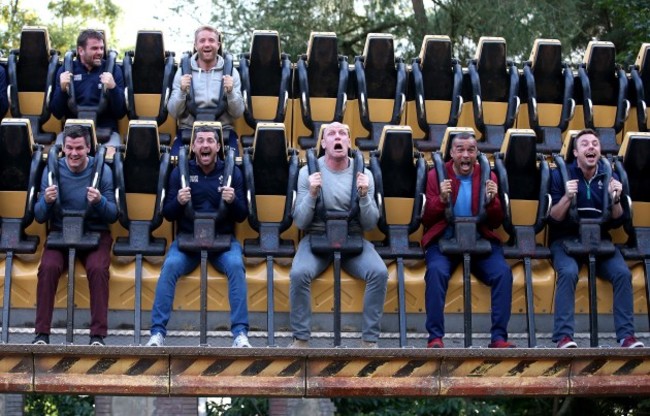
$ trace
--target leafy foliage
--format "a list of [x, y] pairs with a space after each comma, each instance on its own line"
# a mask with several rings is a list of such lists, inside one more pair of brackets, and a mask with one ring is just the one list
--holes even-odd
[[226, 404], [212, 401], [207, 401], [207, 412], [208, 416], [263, 416], [269, 414], [269, 403], [267, 398], [232, 398], [231, 402]]
[[24, 411], [26, 416], [34, 415], [35, 416], [90, 416], [94, 415], [94, 396], [59, 395], [37, 394], [25, 395], [25, 407]]

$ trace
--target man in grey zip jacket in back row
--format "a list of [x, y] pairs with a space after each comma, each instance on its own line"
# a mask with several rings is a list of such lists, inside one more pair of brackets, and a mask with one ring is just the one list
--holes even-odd
[[194, 48], [197, 52], [190, 58], [192, 74], [182, 75], [182, 68], [178, 69], [174, 77], [172, 92], [167, 105], [169, 113], [178, 120], [178, 133], [172, 147], [172, 155], [177, 155], [182, 142], [181, 139], [183, 130], [191, 130], [195, 119], [190, 113], [186, 105], [187, 95], [193, 87], [194, 99], [198, 108], [217, 107], [221, 93], [221, 82], [223, 78], [227, 106], [226, 111], [216, 120], [222, 123], [225, 143], [235, 150], [236, 155], [238, 155], [238, 139], [233, 127], [234, 120], [242, 116], [244, 109], [244, 104], [241, 92], [241, 83], [238, 71], [233, 69], [232, 75], [223, 75], [224, 59], [219, 53], [221, 46], [221, 35], [217, 28], [205, 25], [198, 28], [195, 32]]

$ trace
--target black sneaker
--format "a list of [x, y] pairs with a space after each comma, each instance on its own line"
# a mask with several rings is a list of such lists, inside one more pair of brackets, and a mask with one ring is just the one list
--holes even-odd
[[89, 345], [94, 346], [105, 346], [104, 337], [95, 335], [91, 335]]
[[33, 341], [32, 340], [32, 344], [37, 345], [47, 345], [50, 343], [49, 338], [49, 334], [41, 333], [37, 333]]

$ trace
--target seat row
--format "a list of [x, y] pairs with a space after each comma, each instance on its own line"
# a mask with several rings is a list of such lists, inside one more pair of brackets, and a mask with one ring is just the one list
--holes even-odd
[[[137, 310], [135, 328], [139, 329], [139, 311], [151, 308], [162, 257], [173, 236], [173, 225], [162, 219], [160, 208], [171, 163], [166, 147], [160, 145], [156, 121], [130, 121], [125, 147], [117, 149], [112, 161], [120, 216], [112, 231], [115, 241], [111, 273], [110, 309]], [[280, 123], [258, 123], [252, 147], [245, 151], [242, 163], [248, 190], [249, 219], [236, 228], [236, 237], [242, 241], [247, 262], [250, 311], [288, 311], [289, 267], [295, 245], [300, 237], [290, 217], [298, 163], [296, 151], [290, 148], [285, 126]], [[420, 313], [424, 311], [424, 265], [419, 241], [421, 234], [419, 223], [427, 166], [417, 149], [409, 126], [384, 126], [378, 148], [370, 154], [368, 164], [374, 176], [381, 217], [377, 228], [366, 235], [389, 265], [389, 287], [385, 305], [386, 312]], [[505, 255], [511, 259], [515, 281], [512, 306], [515, 313], [551, 314], [555, 277], [545, 245], [545, 220], [548, 209], [548, 162], [537, 150], [538, 138], [533, 130], [511, 129], [506, 132], [501, 149], [494, 157], [494, 168], [499, 178], [506, 219], [500, 232], [506, 246]], [[33, 308], [35, 304], [35, 283], [39, 254], [45, 239], [45, 226], [32, 223], [32, 210], [43, 165], [43, 146], [34, 143], [29, 119], [4, 119], [0, 127], [0, 213], [2, 220], [0, 251], [5, 253], [4, 299], [11, 299], [11, 307]], [[611, 161], [623, 179], [633, 214], [624, 229], [615, 230], [617, 240], [626, 245], [635, 287], [635, 313], [650, 311], [644, 302], [649, 260], [650, 195], [644, 182], [650, 168], [650, 133], [627, 133], [619, 152]], [[471, 302], [463, 303], [463, 283], [454, 276], [448, 293], [446, 311], [451, 312], [488, 312], [487, 289], [473, 280]], [[175, 309], [197, 310], [199, 301], [198, 270], [178, 283]], [[332, 268], [313, 284], [312, 296], [315, 312], [329, 312], [332, 307]], [[228, 310], [226, 279], [210, 267], [208, 295], [210, 310]], [[341, 298], [344, 312], [359, 312], [364, 283], [344, 275]], [[447, 146], [454, 134], [472, 130], [457, 127], [447, 129], [438, 156], [442, 161], [449, 157]], [[612, 310], [612, 301], [609, 289], [599, 288], [599, 311]], [[74, 303], [79, 307], [88, 306], [88, 295], [84, 284], [76, 285]], [[55, 303], [61, 307], [70, 299], [66, 285], [61, 284]], [[75, 280], [86, 279], [83, 267], [76, 267]], [[578, 299], [578, 311], [586, 312], [585, 297]], [[9, 322], [9, 303], [3, 302], [7, 316], [2, 322]], [[572, 150], [566, 145], [562, 153], [570, 159]], [[87, 122], [80, 120], [67, 120], [70, 124]], [[56, 150], [48, 157], [56, 157]]]
[[[351, 127], [354, 146], [367, 152], [376, 148], [384, 125], [407, 125], [412, 127], [416, 148], [427, 153], [439, 149], [446, 127], [467, 127], [475, 129], [481, 151], [492, 153], [499, 150], [508, 128], [532, 128], [538, 136], [538, 152], [549, 154], [560, 151], [566, 130], [597, 129], [602, 139], [604, 153], [617, 154], [626, 131], [648, 131], [646, 96], [650, 87], [650, 61], [647, 57], [650, 43], [642, 44], [635, 64], [627, 72], [615, 63], [616, 52], [613, 43], [593, 41], [588, 44], [582, 63], [574, 69], [562, 61], [562, 44], [554, 39], [536, 39], [529, 60], [519, 67], [507, 59], [506, 39], [495, 37], [481, 37], [475, 56], [464, 69], [454, 56], [450, 38], [443, 36], [425, 35], [419, 56], [408, 63], [396, 56], [393, 36], [389, 34], [368, 34], [363, 53], [350, 62], [339, 54], [336, 33], [317, 32], [311, 33], [306, 54], [299, 56], [294, 63], [281, 50], [278, 31], [253, 31], [250, 51], [239, 56], [237, 68], [242, 79], [242, 92], [246, 107], [244, 115], [235, 124], [243, 148], [251, 145], [257, 122], [278, 122], [284, 124], [292, 147], [302, 151], [313, 146], [323, 123], [340, 120]], [[165, 51], [162, 31], [139, 31], [135, 49], [125, 54], [121, 64], [124, 71], [128, 112], [120, 127], [123, 138], [128, 130], [128, 120], [149, 119], [158, 123], [163, 144], [176, 134], [175, 121], [167, 113], [166, 104], [177, 65], [174, 52]], [[50, 50], [47, 30], [43, 28], [24, 28], [19, 50], [12, 51], [7, 62], [10, 84], [10, 116], [16, 117], [30, 116], [37, 143], [49, 144], [62, 125], [50, 116], [46, 105], [59, 61], [58, 53]]]

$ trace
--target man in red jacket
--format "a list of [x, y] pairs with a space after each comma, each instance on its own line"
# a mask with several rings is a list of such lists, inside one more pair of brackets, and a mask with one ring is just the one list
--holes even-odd
[[[486, 210], [486, 220], [477, 226], [480, 236], [490, 241], [492, 248], [491, 253], [484, 255], [472, 255], [471, 271], [477, 278], [491, 287], [492, 320], [490, 348], [511, 348], [515, 345], [507, 341], [507, 327], [511, 312], [512, 288], [512, 272], [505, 260], [499, 238], [493, 231], [504, 219], [494, 172], [485, 184], [481, 183], [480, 167], [477, 161], [478, 149], [476, 139], [467, 133], [462, 133], [453, 137], [451, 145], [451, 160], [444, 165], [447, 178], [441, 181], [437, 178], [436, 170], [432, 169], [428, 174], [425, 211], [422, 220], [424, 227], [422, 244], [426, 251], [426, 271], [425, 276], [426, 290], [425, 294], [427, 315], [426, 326], [429, 335], [427, 347], [432, 348], [442, 348], [444, 333], [444, 310], [446, 294], [449, 280], [453, 271], [462, 260], [462, 256], [447, 256], [440, 251], [438, 243], [440, 238], [451, 238], [455, 227], [447, 222], [445, 211], [451, 200], [453, 204], [454, 217], [467, 217], [477, 215], [480, 203], [484, 203]], [[480, 187], [486, 186], [486, 201], [479, 201]]]

